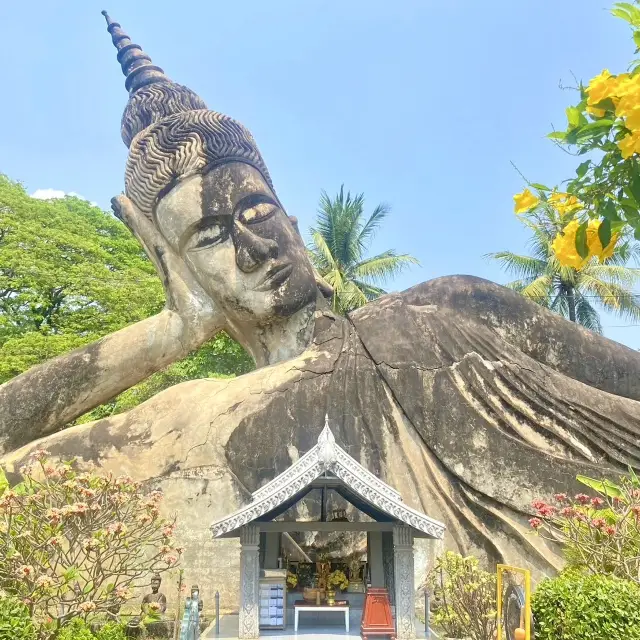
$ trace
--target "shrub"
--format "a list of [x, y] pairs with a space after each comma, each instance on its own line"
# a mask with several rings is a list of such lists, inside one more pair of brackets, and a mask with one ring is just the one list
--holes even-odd
[[14, 598], [0, 596], [0, 640], [35, 640], [36, 636], [36, 632], [28, 610], [26, 606]]
[[437, 559], [436, 563], [427, 580], [434, 598], [433, 614], [433, 622], [443, 628], [446, 635], [457, 638], [468, 637], [474, 640], [493, 640], [496, 632], [496, 576], [481, 569], [477, 557], [464, 557], [459, 554], [448, 551]]
[[96, 630], [95, 636], [96, 640], [126, 640], [125, 627], [124, 625], [115, 623], [108, 623]]
[[618, 485], [608, 480], [600, 481], [578, 475], [578, 480], [596, 491], [599, 495], [593, 497], [581, 492], [572, 498], [564, 494], [556, 494], [553, 505], [541, 500], [536, 500], [531, 504], [537, 515], [529, 523], [541, 536], [562, 544], [569, 567], [586, 570], [594, 574], [608, 574], [640, 583], [640, 481], [632, 471], [629, 478], [621, 478]]
[[640, 640], [640, 587], [634, 582], [610, 576], [583, 574], [573, 571], [569, 571], [554, 578], [543, 580], [538, 586], [532, 598], [532, 608], [534, 619], [536, 640]]
[[95, 640], [94, 636], [86, 622], [79, 618], [74, 618], [63, 628], [58, 633], [55, 637], [58, 640]]
[[46, 640], [75, 617], [90, 621], [107, 611], [116, 609], [133, 596], [132, 586], [145, 583], [154, 572], [163, 572], [176, 565], [181, 551], [173, 542], [174, 522], [161, 519], [159, 515], [160, 491], [144, 495], [139, 484], [127, 477], [100, 476], [90, 473], [78, 473], [71, 463], [54, 463], [47, 460], [47, 452], [38, 450], [20, 471], [25, 481], [9, 489], [0, 469], [0, 587], [26, 604], [37, 627], [39, 639]]

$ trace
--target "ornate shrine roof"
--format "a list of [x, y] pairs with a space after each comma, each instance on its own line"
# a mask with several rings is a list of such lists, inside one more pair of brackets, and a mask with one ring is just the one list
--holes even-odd
[[[372, 511], [383, 515], [387, 521], [396, 522], [412, 527], [420, 537], [443, 538], [446, 525], [404, 504], [399, 493], [366, 469], [337, 444], [325, 416], [325, 425], [315, 446], [285, 471], [253, 493], [249, 504], [210, 525], [213, 537], [230, 537], [243, 526], [256, 521], [265, 521], [271, 513], [277, 515], [303, 498], [320, 478], [339, 484], [338, 492], [357, 506], [361, 505], [366, 513]], [[374, 508], [368, 511], [367, 506]]]

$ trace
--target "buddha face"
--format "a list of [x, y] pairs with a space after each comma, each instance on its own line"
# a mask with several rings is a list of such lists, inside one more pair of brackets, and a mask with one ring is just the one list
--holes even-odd
[[202, 287], [223, 309], [227, 315], [245, 321], [267, 322], [271, 319], [288, 317], [312, 302], [316, 294], [315, 278], [301, 238], [296, 232], [276, 197], [259, 171], [250, 165], [240, 162], [231, 162], [214, 168], [204, 175], [196, 175], [181, 181], [160, 200], [154, 212], [156, 224], [167, 241], [186, 263]]
[[159, 590], [161, 584], [161, 580], [158, 578], [152, 578], [151, 583], [151, 585], [152, 593], [156, 594]]

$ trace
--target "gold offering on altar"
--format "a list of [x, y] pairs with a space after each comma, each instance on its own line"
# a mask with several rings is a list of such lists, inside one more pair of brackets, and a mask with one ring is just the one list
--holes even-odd
[[357, 552], [348, 557], [348, 562], [349, 582], [348, 591], [352, 593], [364, 593], [364, 582], [361, 577], [361, 573], [363, 568], [362, 557], [362, 553]]

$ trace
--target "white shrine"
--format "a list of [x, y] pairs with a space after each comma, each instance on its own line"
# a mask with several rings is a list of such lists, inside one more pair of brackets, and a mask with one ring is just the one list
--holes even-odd
[[[250, 502], [239, 510], [212, 524], [211, 529], [214, 538], [240, 537], [241, 547], [240, 580], [239, 639], [260, 638], [260, 577], [278, 567], [272, 566], [274, 554], [262, 554], [264, 566], [260, 566], [260, 536], [267, 548], [273, 549], [284, 532], [319, 531], [362, 531], [367, 533], [370, 587], [387, 588], [395, 613], [396, 636], [400, 640], [415, 639], [414, 538], [442, 539], [446, 528], [443, 524], [406, 505], [398, 492], [368, 471], [338, 445], [325, 418], [325, 425], [315, 446], [285, 471], [252, 494]], [[314, 489], [333, 490], [368, 517], [371, 521], [341, 522], [283, 520], [278, 518]]]

